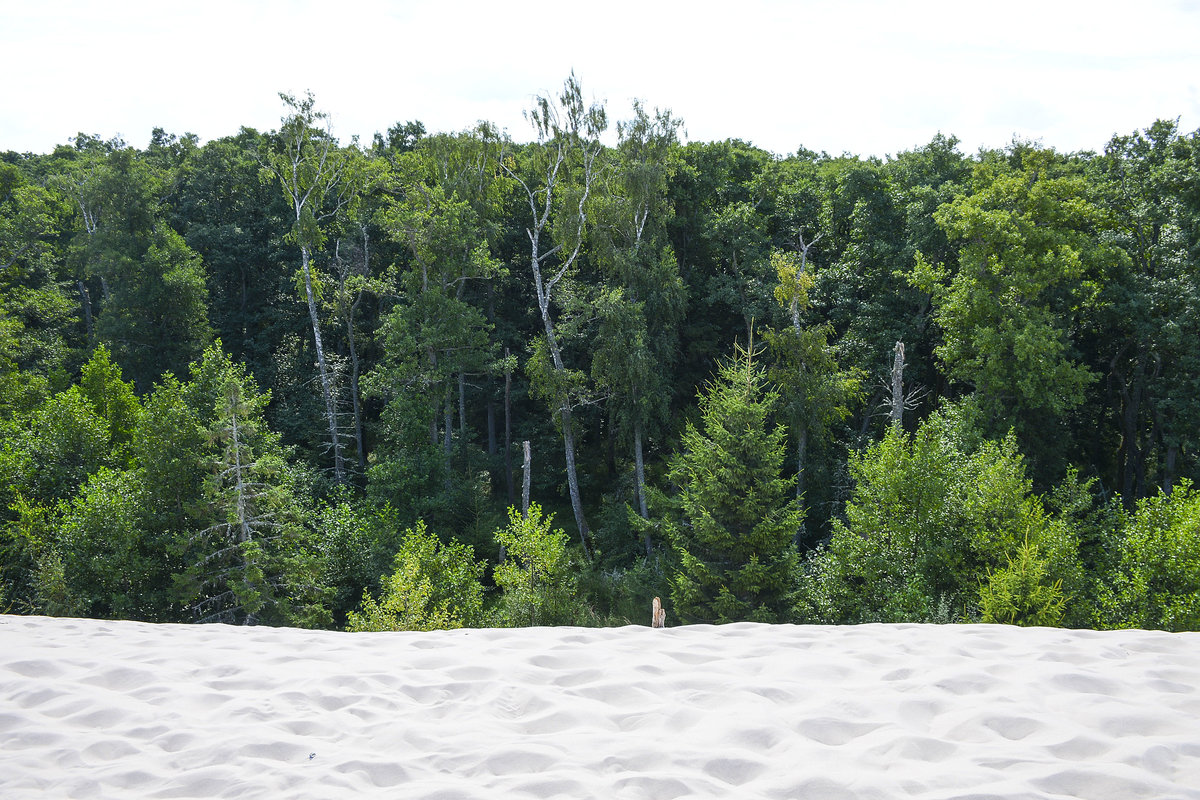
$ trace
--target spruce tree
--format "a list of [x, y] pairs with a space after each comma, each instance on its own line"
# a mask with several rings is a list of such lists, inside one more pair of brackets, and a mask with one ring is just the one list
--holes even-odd
[[786, 451], [786, 429], [770, 420], [778, 395], [766, 388], [762, 369], [754, 361], [753, 342], [748, 349], [736, 348], [735, 357], [720, 368], [718, 376], [699, 397], [701, 427], [689, 423], [683, 438], [683, 450], [672, 459], [669, 478], [681, 489], [682, 522], [670, 521], [665, 528], [681, 565], [672, 579], [672, 598], [676, 612], [684, 621], [714, 623], [742, 621], [776, 622], [789, 618], [799, 575], [799, 559], [793, 538], [804, 514], [794, 498], [794, 479], [781, 476]]
[[209, 442], [206, 460], [210, 470], [204, 482], [198, 517], [210, 523], [203, 529], [184, 538], [184, 557], [192, 565], [177, 578], [177, 590], [200, 622], [284, 624], [318, 628], [330, 621], [324, 605], [326, 590], [320, 583], [321, 564], [314, 537], [304, 522], [304, 513], [298, 498], [297, 476], [289, 469], [279, 435], [267, 427], [264, 412], [270, 393], [259, 393], [255, 381], [221, 351], [219, 345], [208, 349], [202, 362], [194, 366], [191, 392], [197, 400], [207, 395], [212, 401], [211, 419], [203, 428]]

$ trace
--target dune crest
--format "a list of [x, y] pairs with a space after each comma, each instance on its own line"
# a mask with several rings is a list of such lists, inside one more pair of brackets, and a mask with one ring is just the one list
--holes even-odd
[[0, 796], [116, 798], [691, 798], [1200, 798], [1200, 634], [1076, 631], [985, 626], [873, 625], [846, 627], [740, 625], [605, 629], [543, 628], [364, 634], [0, 616]]

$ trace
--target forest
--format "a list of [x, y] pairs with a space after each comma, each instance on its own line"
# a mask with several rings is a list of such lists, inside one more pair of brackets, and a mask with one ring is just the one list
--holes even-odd
[[573, 76], [529, 105], [524, 143], [486, 122], [459, 133], [429, 133], [419, 121], [400, 122], [368, 142], [339, 142], [313, 96], [281, 95], [281, 126], [208, 141], [155, 129], [145, 149], [82, 132], [47, 154], [0, 152], [0, 612], [156, 621], [286, 625], [357, 630], [420, 630], [461, 626], [645, 624], [657, 595], [671, 623], [983, 622], [1101, 628], [1200, 630], [1200, 136], [1168, 120], [1112, 137], [1103, 153], [1062, 153], [1035, 141], [964, 155], [952, 135], [886, 158], [798, 151], [781, 157], [742, 141], [690, 142], [672, 112], [635, 103], [630, 118], [614, 122]]

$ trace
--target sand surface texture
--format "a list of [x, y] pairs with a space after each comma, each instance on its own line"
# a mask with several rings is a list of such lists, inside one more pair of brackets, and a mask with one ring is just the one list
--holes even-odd
[[854, 627], [733, 625], [672, 628], [464, 630], [427, 633], [354, 634], [220, 626], [187, 626], [0, 616], [0, 798], [18, 798], [758, 798], [1121, 798], [1200, 798], [1200, 634], [1072, 631], [981, 626], [874, 625]]

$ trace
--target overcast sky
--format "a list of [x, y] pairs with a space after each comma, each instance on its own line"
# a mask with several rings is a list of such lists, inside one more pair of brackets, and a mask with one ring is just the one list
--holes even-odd
[[145, 147], [155, 126], [208, 139], [234, 134], [242, 126], [276, 129], [282, 111], [277, 92], [313, 92], [343, 141], [356, 134], [365, 141], [397, 121], [420, 119], [430, 131], [458, 131], [487, 118], [521, 141], [531, 136], [522, 114], [534, 94], [557, 89], [573, 68], [587, 93], [608, 102], [610, 119], [625, 119], [631, 97], [671, 110], [684, 121], [689, 141], [740, 138], [782, 155], [798, 148], [883, 156], [925, 144], [938, 132], [957, 135], [965, 152], [1006, 145], [1015, 135], [1066, 151], [1100, 150], [1112, 135], [1146, 127], [1159, 118], [1179, 118], [1185, 132], [1200, 128], [1200, 3], [1169, 0], [1067, 2], [1048, 0], [902, 2], [898, 0], [667, 2], [657, 0], [460, 2], [226, 0], [85, 2], [62, 0], [0, 0], [0, 150], [47, 152], [80, 131]]

